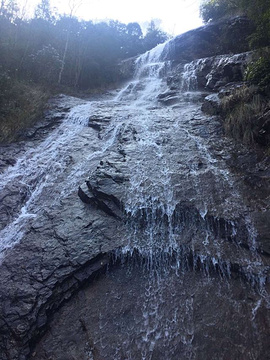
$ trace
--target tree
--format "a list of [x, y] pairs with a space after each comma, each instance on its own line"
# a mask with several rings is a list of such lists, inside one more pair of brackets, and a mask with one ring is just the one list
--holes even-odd
[[254, 22], [256, 26], [256, 30], [252, 36], [250, 42], [251, 48], [256, 48], [270, 45], [270, 0], [241, 0], [241, 6], [244, 11], [249, 18]]
[[66, 62], [66, 58], [69, 45], [72, 28], [72, 20], [76, 20], [78, 19], [74, 17], [75, 12], [78, 10], [82, 3], [82, 0], [69, 0], [69, 6], [70, 12], [68, 17], [70, 21], [67, 23], [69, 24], [66, 30], [66, 37], [64, 50], [62, 60], [62, 64], [59, 72], [58, 79], [58, 84], [61, 84], [62, 80], [62, 77]]
[[127, 33], [126, 40], [126, 49], [125, 55], [129, 57], [131, 57], [143, 52], [143, 34], [141, 28], [139, 24], [135, 22], [127, 24], [126, 29]]
[[241, 11], [240, 0], [204, 0], [201, 5], [200, 8], [200, 13], [202, 18], [204, 22], [215, 21], [221, 19], [221, 18], [231, 16], [235, 14], [240, 11]]
[[54, 19], [54, 17], [51, 10], [50, 4], [50, 0], [41, 0], [41, 1], [37, 6], [35, 12], [35, 17], [38, 19], [42, 19], [48, 22], [52, 22]]
[[156, 26], [155, 22], [152, 20], [147, 30], [147, 32], [143, 40], [144, 48], [145, 50], [149, 50], [153, 48], [159, 44], [164, 42], [168, 39], [168, 35], [157, 27]]
[[141, 28], [139, 24], [135, 22], [132, 22], [127, 24], [127, 34], [132, 37], [138, 39], [142, 39], [143, 35]]
[[43, 46], [43, 48], [35, 53], [29, 56], [30, 60], [29, 65], [29, 72], [33, 81], [40, 82], [44, 84], [50, 84], [54, 83], [58, 73], [61, 66], [61, 62], [58, 51], [50, 45], [46, 46]]
[[9, 21], [13, 21], [16, 17], [19, 10], [17, 3], [13, 0], [1, 0], [0, 5], [0, 17], [3, 17], [9, 20]]

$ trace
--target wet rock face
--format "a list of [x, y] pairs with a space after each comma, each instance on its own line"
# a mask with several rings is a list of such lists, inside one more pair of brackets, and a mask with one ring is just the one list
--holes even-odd
[[178, 103], [180, 99], [179, 96], [178, 92], [174, 90], [171, 90], [164, 93], [158, 95], [158, 101], [163, 104], [166, 105], [170, 105]]
[[[50, 182], [28, 209], [36, 214], [23, 224], [21, 241], [7, 252], [1, 266], [1, 295], [0, 345], [3, 359], [29, 359], [30, 353], [33, 358], [69, 359], [76, 355], [83, 359], [120, 359], [126, 356], [140, 359], [143, 351], [159, 360], [165, 347], [169, 359], [178, 359], [180, 350], [188, 358], [200, 359], [202, 352], [206, 358], [222, 357], [226, 348], [231, 357], [244, 358], [241, 348], [250, 349], [250, 359], [258, 358], [267, 351], [268, 318], [262, 319], [267, 306], [259, 294], [266, 280], [269, 250], [266, 225], [269, 213], [250, 214], [258, 226], [259, 237], [255, 247], [249, 232], [248, 218], [244, 214], [245, 202], [254, 210], [259, 203], [249, 198], [250, 184], [240, 187], [227, 171], [226, 164], [235, 160], [231, 155], [233, 144], [221, 138], [220, 125], [216, 120], [201, 114], [199, 105], [185, 104], [179, 119], [179, 107], [152, 107], [145, 117], [145, 109], [133, 109], [111, 102], [96, 102], [86, 108], [85, 125], [69, 139], [69, 156], [74, 160], [67, 163], [63, 173], [59, 172], [53, 184], [53, 195]], [[113, 268], [124, 248], [137, 249], [138, 257], [123, 258], [124, 269]], [[150, 250], [166, 271], [159, 280], [147, 254]], [[113, 270], [73, 298], [76, 292], [108, 269]], [[103, 125], [97, 128], [88, 127], [89, 117]], [[54, 316], [68, 299], [70, 303], [52, 320]], [[82, 166], [74, 171], [75, 159], [80, 160]], [[59, 128], [60, 133], [66, 134], [71, 126], [68, 122], [66, 130]], [[135, 336], [136, 340], [130, 349], [128, 343]], [[216, 342], [222, 340], [223, 347], [216, 347]], [[72, 187], [68, 192], [68, 184], [65, 179], [71, 181]], [[243, 162], [242, 177], [247, 176]], [[229, 313], [234, 322], [226, 322]], [[85, 107], [78, 104], [79, 114]], [[79, 115], [74, 110], [72, 121]], [[249, 157], [245, 149], [242, 156]], [[235, 161], [234, 165], [238, 172], [239, 166]], [[269, 168], [264, 163], [264, 172]], [[80, 115], [79, 123], [84, 122]]]
[[[77, 186], [68, 190], [66, 180], [69, 176], [72, 181], [79, 175], [74, 167], [75, 159], [78, 159], [78, 149], [84, 148], [86, 155], [95, 151], [95, 146], [101, 143], [94, 129], [76, 125], [79, 130], [76, 135], [73, 123], [77, 116], [69, 123], [67, 115], [65, 119], [68, 123], [65, 127], [60, 123], [54, 124], [58, 106], [81, 107], [86, 102], [79, 99], [62, 97], [57, 103], [52, 121], [52, 126], [48, 127], [47, 134], [41, 137], [37, 136], [28, 142], [11, 145], [5, 149], [15, 160], [5, 171], [5, 177], [1, 178], [3, 202], [1, 204], [1, 214], [6, 216], [1, 216], [1, 273], [2, 279], [0, 289], [0, 347], [1, 359], [27, 359], [31, 345], [47, 329], [48, 321], [59, 306], [68, 299], [87, 281], [107, 267], [109, 250], [120, 246], [124, 240], [123, 224], [99, 208], [82, 202], [77, 195]], [[3, 252], [5, 245], [20, 242], [12, 250]], [[69, 141], [64, 143], [63, 147], [58, 143], [59, 137], [68, 137]], [[111, 234], [118, 239], [115, 243], [111, 242]], [[82, 174], [81, 183], [87, 176]], [[55, 144], [60, 152], [55, 152]], [[84, 162], [83, 157], [81, 153], [79, 157]]]
[[[180, 88], [183, 91], [205, 90], [209, 92], [218, 91], [228, 92], [233, 88], [239, 86], [244, 79], [245, 70], [252, 59], [252, 52], [247, 52], [245, 53], [230, 55], [216, 56], [204, 58], [192, 61], [184, 66], [181, 64], [173, 68], [172, 74], [167, 81], [168, 85], [172, 91]], [[183, 73], [185, 74], [183, 79]]]
[[[51, 325], [51, 331], [45, 335], [41, 343], [34, 349], [32, 359], [63, 359], [70, 360], [77, 355], [81, 360], [96, 359], [141, 359], [143, 353], [156, 360], [164, 359], [179, 360], [179, 353], [182, 360], [193, 359], [234, 359], [247, 360], [263, 358], [264, 354], [261, 349], [269, 349], [269, 317], [261, 308], [260, 298], [237, 279], [229, 281], [217, 275], [203, 276], [199, 273], [166, 271], [155, 282], [148, 277], [149, 270], [142, 265], [126, 265], [113, 269], [76, 295], [73, 301], [64, 306], [54, 318]], [[252, 336], [253, 328], [257, 328], [260, 335], [260, 346], [258, 346], [258, 338]]]
[[219, 94], [213, 94], [211, 95], [206, 96], [202, 105], [202, 111], [210, 115], [216, 115], [220, 114], [221, 110], [221, 101], [218, 95]]
[[[0, 352], [3, 360], [54, 359], [158, 359], [179, 360], [179, 353], [186, 359], [264, 359], [269, 354], [269, 271], [270, 261], [269, 238], [269, 160], [224, 137], [221, 125], [216, 117], [203, 114], [200, 109], [202, 94], [192, 95], [188, 102], [178, 87], [166, 89], [166, 82], [153, 76], [156, 68], [163, 70], [161, 63], [145, 72], [143, 81], [134, 81], [126, 89], [134, 104], [123, 94], [123, 100], [84, 101], [63, 96], [54, 102], [55, 110], [42, 136], [35, 132], [24, 142], [4, 148], [7, 160], [0, 163], [5, 176], [1, 177], [3, 206], [0, 210], [3, 217], [0, 248], [2, 252], [0, 294]], [[202, 60], [201, 74], [209, 64], [221, 59]]]

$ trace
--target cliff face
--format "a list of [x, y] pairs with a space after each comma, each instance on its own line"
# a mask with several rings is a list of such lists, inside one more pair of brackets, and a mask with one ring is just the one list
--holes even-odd
[[[2, 176], [1, 235], [3, 239], [0, 293], [1, 298], [0, 337], [1, 360], [50, 359], [164, 359], [172, 360], [187, 359], [231, 359], [250, 360], [267, 358], [269, 351], [270, 322], [269, 313], [269, 269], [270, 263], [269, 230], [269, 159], [259, 151], [251, 151], [241, 144], [225, 137], [218, 118], [201, 113], [202, 99], [207, 93], [231, 81], [240, 81], [250, 54], [218, 56], [235, 50], [247, 51], [246, 35], [251, 31], [246, 19], [239, 18], [201, 28], [175, 38], [162, 53], [159, 49], [139, 58], [138, 78], [132, 80], [115, 98], [89, 102], [61, 95], [51, 102], [51, 109], [39, 127], [28, 132], [28, 140], [5, 147], [1, 161]], [[242, 38], [240, 44], [221, 43], [221, 37], [230, 39], [237, 33]], [[166, 73], [168, 64], [163, 59], [174, 61], [173, 73]], [[166, 74], [163, 80], [159, 74]]]
[[[243, 53], [249, 51], [249, 44], [248, 39], [254, 30], [254, 27], [250, 20], [245, 17], [235, 17], [237, 18], [223, 20], [217, 23], [211, 23], [196, 29], [189, 31], [170, 40], [167, 45], [167, 50], [164, 54], [164, 60], [172, 61], [173, 65], [184, 64], [198, 59], [217, 56], [226, 54], [230, 55]], [[129, 79], [134, 75], [136, 57], [123, 61], [119, 66], [120, 79], [125, 80]]]

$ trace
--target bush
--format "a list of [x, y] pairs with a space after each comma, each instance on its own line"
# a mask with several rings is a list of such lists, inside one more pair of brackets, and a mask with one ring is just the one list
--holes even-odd
[[260, 127], [258, 120], [259, 118], [267, 107], [267, 103], [264, 97], [258, 93], [257, 87], [244, 85], [242, 87], [234, 89], [229, 95], [225, 96], [221, 99], [221, 109], [224, 127], [226, 135], [228, 135], [234, 138], [242, 141], [247, 144], [252, 144], [256, 143], [259, 135]]
[[[48, 99], [48, 93], [44, 92], [44, 89], [37, 86], [30, 85], [26, 83], [13, 81], [13, 83], [8, 82], [8, 86], [3, 90], [1, 87], [0, 100], [0, 142], [2, 143], [16, 140], [18, 136], [23, 130], [32, 125], [39, 116], [41, 116], [45, 105]], [[0, 83], [1, 81], [1, 75], [0, 77]]]
[[10, 92], [12, 87], [12, 81], [8, 73], [0, 69], [0, 118], [4, 115], [8, 106], [8, 103], [11, 96]]
[[261, 56], [260, 55], [259, 59], [251, 63], [247, 68], [245, 75], [245, 80], [246, 80], [250, 83], [258, 86], [260, 91], [264, 93], [266, 93], [270, 91], [270, 58], [269, 54], [265, 54]]
[[200, 14], [204, 22], [212, 21], [216, 21], [224, 17], [232, 16], [238, 12], [239, 12], [239, 0], [206, 0], [201, 4], [200, 9]]
[[62, 62], [60, 58], [59, 54], [55, 48], [50, 45], [44, 46], [34, 54], [31, 54], [29, 57], [28, 67], [27, 71], [29, 74], [31, 79], [39, 83], [49, 85], [57, 82], [58, 77]]

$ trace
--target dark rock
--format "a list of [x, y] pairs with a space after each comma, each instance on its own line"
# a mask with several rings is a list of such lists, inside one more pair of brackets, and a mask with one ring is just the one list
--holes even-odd
[[239, 82], [237, 83], [228, 83], [224, 86], [222, 86], [219, 90], [219, 95], [220, 99], [224, 97], [224, 96], [228, 96], [232, 95], [235, 91], [237, 89], [241, 89], [243, 87], [244, 83], [243, 82]]
[[[48, 133], [54, 129], [58, 127], [65, 117], [67, 112], [71, 109], [71, 107], [79, 104], [83, 104], [85, 101], [81, 99], [70, 96], [65, 95], [61, 94], [56, 96], [49, 100], [47, 107], [42, 118], [38, 121], [30, 128], [26, 129], [21, 133], [19, 135], [19, 140], [27, 141], [32, 140], [36, 141], [45, 138]], [[70, 105], [66, 106], [67, 102], [71, 103]]]
[[196, 59], [231, 53], [235, 54], [250, 50], [249, 49], [248, 37], [252, 34], [254, 27], [248, 19], [244, 17], [235, 17], [237, 18], [223, 20], [217, 23], [210, 23], [204, 26], [178, 36], [171, 40], [168, 45], [168, 53], [166, 58], [175, 62], [176, 63], [182, 63], [189, 62]]
[[[185, 113], [188, 121], [183, 120], [185, 130], [170, 126], [171, 116], [158, 118], [158, 110], [153, 110], [151, 128], [159, 134], [150, 145], [149, 153], [142, 152], [139, 143], [145, 136], [145, 128], [134, 122], [126, 123], [126, 116], [108, 151], [102, 152], [102, 156], [90, 163], [87, 156], [84, 163], [91, 167], [91, 177], [78, 189], [79, 200], [74, 192], [61, 198], [59, 205], [48, 206], [32, 219], [22, 240], [8, 253], [1, 266], [0, 303], [0, 343], [3, 359], [29, 359], [29, 353], [33, 349], [33, 358], [43, 359], [49, 356], [69, 356], [72, 350], [83, 359], [89, 359], [93, 347], [84, 344], [95, 344], [95, 353], [100, 353], [100, 346], [91, 340], [93, 329], [99, 322], [100, 307], [108, 303], [107, 291], [111, 291], [111, 287], [107, 288], [108, 280], [93, 283], [105, 291], [89, 291], [84, 306], [80, 305], [82, 313], [78, 313], [76, 298], [69, 303], [71, 307], [70, 317], [62, 316], [59, 309], [86, 284], [117, 262], [117, 249], [130, 245], [131, 238], [129, 232], [135, 228], [135, 239], [149, 246], [149, 233], [163, 241], [171, 235], [168, 230], [169, 218], [162, 205], [162, 196], [172, 189], [177, 200], [170, 219], [173, 231], [173, 237], [181, 249], [184, 281], [189, 283], [190, 296], [199, 287], [200, 291], [193, 295], [197, 310], [191, 314], [201, 317], [201, 321], [196, 323], [196, 335], [198, 340], [204, 333], [205, 316], [200, 310], [203, 303], [211, 324], [212, 304], [203, 302], [202, 295], [207, 293], [211, 299], [222, 288], [223, 295], [217, 307], [223, 311], [221, 322], [225, 321], [228, 304], [234, 304], [238, 294], [234, 279], [227, 278], [232, 282], [234, 297], [228, 301], [225, 285], [221, 287], [220, 280], [231, 272], [239, 285], [239, 277], [247, 287], [248, 277], [256, 283], [258, 278], [255, 268], [246, 269], [246, 263], [252, 264], [253, 254], [248, 239], [244, 216], [238, 213], [243, 208], [224, 209], [224, 202], [231, 202], [230, 187], [217, 181], [212, 166], [216, 166], [214, 161], [220, 153], [226, 158], [230, 152], [228, 143], [217, 134], [218, 123], [200, 113], [197, 106]], [[158, 182], [153, 195], [158, 194], [157, 200], [145, 199], [146, 206], [140, 206], [137, 211], [124, 211], [131, 179], [138, 166], [138, 190], [151, 188], [153, 179]], [[131, 290], [110, 297], [111, 311], [115, 310], [122, 296], [131, 296], [132, 300], [145, 293], [140, 288], [147, 272], [137, 268], [132, 277], [119, 288]], [[155, 173], [154, 165], [164, 157], [170, 160], [170, 183], [164, 183], [165, 175]], [[238, 331], [246, 329], [246, 309], [239, 313], [239, 300], [237, 310], [229, 308], [240, 323]], [[93, 146], [105, 146], [90, 129], [84, 128], [82, 133]], [[174, 279], [172, 288], [181, 291], [181, 300], [187, 302], [178, 274], [177, 279], [167, 276], [165, 283]], [[263, 230], [257, 252], [267, 252], [267, 229]], [[210, 164], [204, 152], [198, 150], [201, 142], [213, 147]], [[65, 347], [52, 344], [48, 324], [56, 337], [60, 336], [63, 342], [68, 339]], [[120, 314], [135, 310], [134, 316], [140, 313], [135, 303], [129, 302], [130, 308], [124, 304]], [[63, 330], [56, 330], [53, 320], [58, 314], [66, 325]], [[75, 319], [84, 319], [88, 329], [90, 323], [87, 319], [93, 317], [89, 333], [79, 320], [79, 329], [75, 328]], [[80, 156], [93, 148], [85, 148], [80, 137], [74, 149], [81, 149]], [[203, 212], [197, 208], [198, 202], [203, 205], [211, 197], [207, 211]], [[218, 357], [222, 355], [208, 339], [207, 344]], [[175, 254], [171, 255], [169, 270], [175, 267]], [[149, 261], [138, 253], [138, 265]], [[250, 304], [249, 310], [256, 307], [257, 296]], [[153, 252], [163, 249], [163, 244], [159, 242]], [[75, 336], [79, 348], [70, 345]], [[204, 342], [197, 340], [199, 349], [203, 350]], [[246, 152], [241, 165], [250, 157]], [[45, 195], [46, 202], [50, 194], [50, 187]], [[130, 267], [122, 272], [130, 275]], [[138, 286], [137, 291], [131, 287], [137, 282]], [[158, 157], [156, 151], [162, 151], [162, 157]], [[112, 338], [108, 344], [114, 346], [115, 342]], [[246, 341], [240, 340], [241, 346], [247, 345]], [[169, 257], [163, 252], [160, 259]], [[255, 292], [242, 290], [246, 295]], [[147, 172], [147, 180], [140, 166]], [[264, 221], [258, 214], [258, 223]], [[109, 328], [114, 332], [113, 321]], [[211, 332], [211, 339], [218, 339]], [[262, 171], [269, 169], [266, 163]], [[141, 194], [131, 193], [135, 198]], [[84, 353], [86, 345], [88, 358]], [[205, 139], [199, 134], [206, 133]], [[263, 330], [268, 334], [267, 325]], [[210, 242], [206, 248], [204, 241]], [[95, 300], [94, 295], [103, 300]], [[65, 323], [69, 319], [73, 325]], [[218, 336], [224, 337], [222, 330]], [[82, 289], [78, 296], [83, 296]], [[181, 301], [174, 304], [181, 306]], [[168, 302], [172, 299], [166, 295]], [[127, 333], [125, 325], [122, 330]], [[246, 184], [248, 190], [251, 184]], [[108, 355], [104, 358], [114, 358]], [[228, 343], [233, 340], [229, 337]]]
[[105, 128], [107, 124], [111, 121], [111, 116], [92, 115], [89, 119], [88, 126], [98, 131], [100, 131], [104, 128]]
[[258, 240], [260, 244], [260, 249], [263, 253], [268, 255], [269, 257], [270, 255], [270, 210], [265, 210], [267, 211], [257, 212], [252, 213], [252, 217], [259, 234], [259, 238]]
[[113, 201], [116, 206], [120, 209], [122, 208], [122, 206], [121, 202], [117, 197], [112, 194], [108, 194], [95, 188], [91, 185], [90, 181], [86, 181], [87, 186], [90, 191], [92, 192], [95, 197], [98, 197], [108, 201]]
[[[173, 321], [166, 323], [166, 336], [158, 336], [158, 329], [153, 327], [152, 332], [156, 338], [154, 350], [150, 352], [155, 359], [162, 359], [179, 360], [179, 352], [183, 358], [189, 359], [190, 344], [185, 342], [192, 339], [193, 355], [195, 359], [220, 359], [224, 358], [233, 359], [236, 351], [240, 360], [253, 359], [246, 352], [246, 348], [251, 348], [255, 352], [259, 347], [252, 334], [253, 320], [258, 324], [258, 332], [262, 332], [261, 343], [261, 348], [268, 350], [269, 326], [268, 328], [269, 314], [259, 307], [254, 313], [254, 318], [247, 316], [260, 303], [260, 297], [242, 284], [239, 279], [223, 281], [221, 275], [209, 274], [207, 282], [202, 280], [199, 271], [185, 272], [176, 276], [175, 272], [167, 270], [166, 275], [160, 277], [160, 290], [162, 294], [163, 307], [168, 309], [168, 315], [172, 316]], [[89, 360], [89, 353], [93, 359], [116, 359], [115, 349], [121, 349], [121, 354], [130, 354], [133, 359], [141, 359], [141, 351], [133, 339], [147, 333], [143, 316], [146, 310], [142, 311], [142, 304], [156, 304], [154, 293], [149, 287], [146, 271], [143, 266], [124, 265], [116, 267], [78, 294], [55, 315], [51, 325], [51, 330], [35, 348], [35, 356], [30, 358], [45, 360], [48, 353], [55, 359], [72, 359], [74, 353], [82, 360]], [[181, 315], [181, 324], [176, 323], [176, 307]], [[239, 349], [244, 343], [245, 352], [238, 351], [231, 345], [232, 341]], [[134, 256], [128, 261], [132, 264], [141, 262]], [[172, 338], [174, 342], [173, 348], [165, 346]], [[173, 306], [174, 312], [169, 312], [169, 304]], [[184, 286], [179, 286], [179, 278], [183, 281]], [[113, 295], [108, 305], [108, 294]], [[228, 300], [228, 288], [232, 298]], [[154, 314], [150, 319], [155, 322]], [[214, 293], [217, 286], [219, 293]], [[104, 339], [104, 344], [99, 340]], [[217, 346], [217, 342], [223, 345]]]
[[167, 91], [158, 95], [157, 98], [160, 103], [164, 105], [172, 105], [177, 103], [178, 101], [179, 103], [180, 98], [177, 91], [173, 90], [169, 90], [171, 91]]
[[192, 61], [184, 66], [180, 64], [173, 68], [172, 74], [168, 80], [169, 89], [178, 89], [178, 91], [196, 91], [200, 90], [211, 91], [219, 91], [221, 97], [228, 93], [238, 86], [242, 86], [244, 77], [245, 70], [252, 59], [252, 53], [250, 52], [233, 55], [226, 55], [204, 58]]
[[121, 126], [117, 135], [118, 140], [120, 144], [127, 143], [129, 143], [135, 140], [137, 140], [137, 132], [135, 128], [132, 125], [128, 124], [130, 125], [125, 125]]
[[168, 106], [169, 105], [173, 105], [179, 102], [180, 98], [179, 96], [168, 96], [163, 98], [162, 98], [158, 100], [158, 101], [164, 105]]
[[158, 95], [157, 97], [160, 101], [161, 100], [168, 97], [172, 97], [177, 95], [177, 91], [171, 90], [169, 91], [167, 91]]
[[16, 159], [8, 158], [10, 159], [5, 159], [5, 163], [8, 165], [14, 166], [16, 163]]
[[221, 101], [218, 95], [219, 94], [212, 94], [205, 97], [205, 98], [201, 108], [204, 113], [211, 115], [218, 115], [221, 111]]
[[[91, 192], [89, 196], [87, 193], [87, 189], [92, 189], [90, 190], [94, 189], [88, 185], [86, 189], [85, 187], [84, 190], [81, 185], [78, 190], [78, 195], [83, 202], [103, 211], [110, 216], [117, 218], [119, 218], [105, 202], [101, 200], [97, 197], [98, 193], [97, 191]], [[106, 199], [109, 197], [105, 197], [105, 194], [103, 194], [103, 198], [107, 198]], [[112, 199], [110, 198], [109, 198], [110, 200]], [[90, 196], [93, 195], [95, 196]]]
[[20, 183], [15, 183], [8, 186], [1, 192], [0, 197], [0, 229], [2, 229], [12, 221], [16, 216], [27, 199], [29, 195], [27, 186], [22, 187]]

